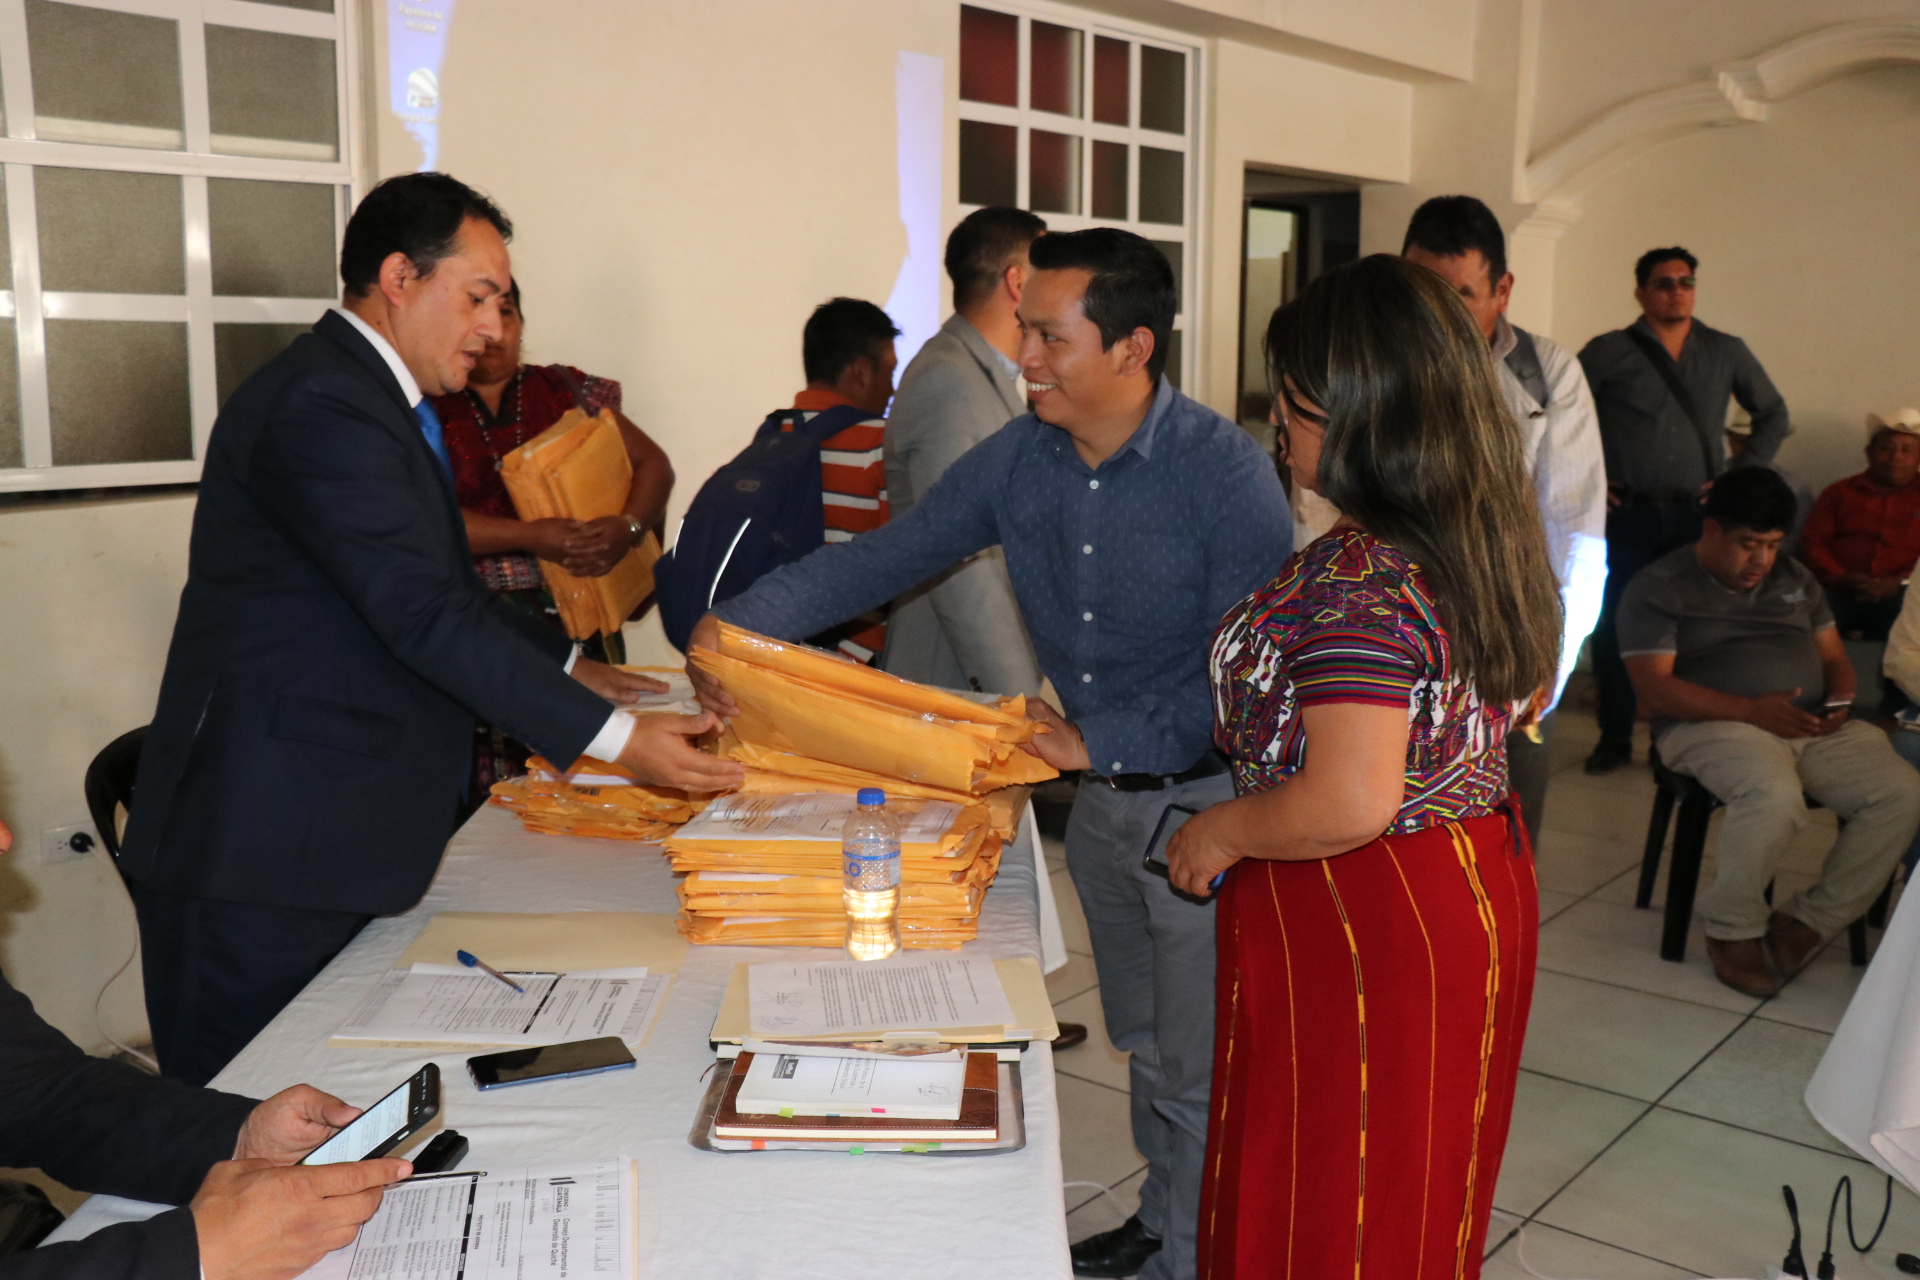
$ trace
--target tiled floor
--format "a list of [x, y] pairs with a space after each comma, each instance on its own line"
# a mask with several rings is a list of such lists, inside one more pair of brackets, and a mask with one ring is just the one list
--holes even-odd
[[[1777, 998], [1755, 1001], [1719, 985], [1708, 966], [1697, 923], [1685, 963], [1665, 963], [1657, 955], [1663, 882], [1649, 911], [1631, 905], [1653, 790], [1641, 740], [1634, 765], [1605, 778], [1588, 778], [1579, 766], [1598, 733], [1590, 714], [1563, 709], [1554, 744], [1554, 775], [1538, 857], [1542, 924], [1539, 970], [1510, 1140], [1497, 1188], [1484, 1275], [1490, 1280], [1670, 1280], [1698, 1276], [1760, 1280], [1782, 1261], [1789, 1235], [1779, 1187], [1793, 1184], [1801, 1206], [1809, 1271], [1817, 1261], [1837, 1177], [1851, 1174], [1862, 1241], [1878, 1221], [1886, 1179], [1824, 1131], [1803, 1106], [1801, 1094], [1858, 981], [1842, 937]], [[1099, 1015], [1097, 979], [1061, 849], [1051, 844], [1047, 853], [1073, 959], [1049, 979], [1059, 1017], [1090, 1024], [1089, 1043], [1058, 1056], [1065, 1167], [1068, 1187], [1069, 1229], [1074, 1240], [1117, 1225], [1135, 1209], [1144, 1167], [1129, 1138], [1125, 1058], [1105, 1042]], [[1897, 1276], [1895, 1253], [1920, 1253], [1920, 1200], [1896, 1187], [1890, 1220], [1875, 1251], [1861, 1256], [1846, 1246], [1844, 1219], [1835, 1227], [1840, 1278]], [[1833, 818], [1822, 811], [1794, 847], [1781, 886], [1789, 894], [1811, 882], [1834, 835]], [[1711, 841], [1701, 883], [1713, 875]]]

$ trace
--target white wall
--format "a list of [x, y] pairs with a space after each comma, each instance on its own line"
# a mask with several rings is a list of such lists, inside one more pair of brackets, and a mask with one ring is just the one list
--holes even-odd
[[1895, 67], [1860, 72], [1778, 104], [1765, 125], [1705, 130], [1647, 152], [1616, 173], [1586, 199], [1586, 213], [1560, 240], [1556, 261], [1555, 335], [1574, 346], [1596, 332], [1628, 323], [1639, 313], [1631, 297], [1633, 260], [1650, 247], [1680, 244], [1700, 257], [1698, 318], [1745, 338], [1784, 395], [1797, 427], [1780, 460], [1817, 487], [1862, 468], [1864, 414], [1920, 403], [1920, 217], [1920, 67]]

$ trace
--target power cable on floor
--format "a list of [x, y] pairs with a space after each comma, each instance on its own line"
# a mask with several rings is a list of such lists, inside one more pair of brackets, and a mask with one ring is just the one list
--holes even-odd
[[[120, 1041], [108, 1028], [102, 1013], [103, 1000], [107, 992], [129, 968], [138, 954], [140, 943], [137, 918], [133, 930], [133, 942], [124, 960], [97, 992], [94, 1008], [94, 1015], [97, 1028], [111, 1045], [155, 1074], [159, 1074], [159, 1067], [156, 1059], [148, 1053]], [[94, 849], [107, 866], [114, 883], [122, 883], [121, 874], [104, 840], [94, 840]]]

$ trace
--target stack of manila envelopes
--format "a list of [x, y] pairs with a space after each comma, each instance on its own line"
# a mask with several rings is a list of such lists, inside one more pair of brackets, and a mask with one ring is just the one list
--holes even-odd
[[[518, 515], [524, 520], [555, 518], [591, 520], [623, 513], [632, 479], [632, 468], [615, 419], [606, 409], [592, 419], [578, 408], [568, 411], [554, 426], [510, 453], [502, 460], [501, 473]], [[626, 619], [653, 591], [653, 565], [662, 553], [657, 539], [650, 533], [607, 574], [597, 578], [580, 578], [545, 560], [540, 563], [568, 634], [576, 640], [617, 633]]]

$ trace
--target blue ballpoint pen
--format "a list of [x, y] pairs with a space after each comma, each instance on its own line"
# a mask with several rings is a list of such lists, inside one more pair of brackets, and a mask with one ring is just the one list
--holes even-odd
[[468, 968], [478, 968], [507, 986], [518, 994], [525, 995], [525, 990], [502, 973], [484, 962], [470, 952], [460, 950], [455, 953], [460, 963]]

